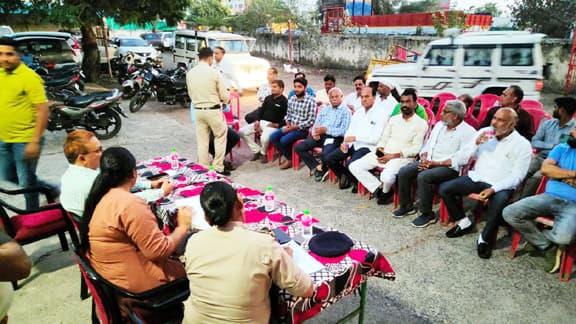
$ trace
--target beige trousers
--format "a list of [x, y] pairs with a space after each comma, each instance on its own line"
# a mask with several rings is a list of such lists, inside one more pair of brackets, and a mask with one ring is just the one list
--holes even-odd
[[[223, 112], [219, 109], [211, 110], [207, 110], [195, 109], [197, 146], [199, 162], [202, 165], [207, 167], [213, 165], [215, 170], [221, 173], [224, 169], [224, 164], [227, 134], [227, 126]], [[210, 132], [212, 132], [214, 136], [214, 146], [215, 152], [212, 164], [210, 164], [209, 157], [209, 150]]]

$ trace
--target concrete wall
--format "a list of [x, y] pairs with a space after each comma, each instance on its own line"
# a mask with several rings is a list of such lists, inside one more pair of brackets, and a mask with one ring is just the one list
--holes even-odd
[[[366, 70], [371, 58], [386, 58], [391, 45], [400, 45], [418, 52], [422, 51], [428, 42], [437, 38], [424, 36], [393, 37], [377, 35], [342, 35], [335, 34], [331, 35], [324, 35], [293, 37], [294, 56], [294, 62], [320, 67], [340, 68], [345, 69]], [[545, 81], [545, 87], [546, 91], [561, 92], [564, 87], [570, 52], [570, 45], [568, 41], [553, 39], [545, 39], [542, 45], [545, 62], [550, 65], [551, 70], [550, 79]], [[265, 34], [255, 34], [257, 40], [253, 49], [253, 54], [288, 62], [288, 39], [287, 35]]]

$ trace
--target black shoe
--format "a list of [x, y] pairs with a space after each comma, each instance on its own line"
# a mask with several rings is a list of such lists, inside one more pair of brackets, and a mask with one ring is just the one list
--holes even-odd
[[323, 182], [327, 180], [325, 179], [327, 179], [329, 175], [329, 171], [327, 170], [322, 170], [323, 175], [322, 176], [320, 181]]
[[231, 171], [235, 170], [235, 169], [234, 165], [230, 162], [229, 161], [225, 161], [224, 164], [224, 170]]
[[382, 193], [377, 199], [377, 204], [380, 205], [387, 205], [392, 203], [393, 201], [393, 197], [394, 193], [393, 190], [391, 190], [387, 193]]
[[433, 224], [437, 222], [437, 218], [434, 214], [424, 215], [426, 214], [422, 214], [416, 218], [411, 224], [413, 227], [420, 228], [424, 228], [431, 224]]
[[411, 206], [399, 206], [401, 207], [393, 211], [393, 217], [398, 218], [402, 218], [408, 215], [412, 215], [416, 213], [416, 210]]
[[230, 176], [231, 174], [232, 173], [228, 170], [224, 169], [223, 171], [219, 172], [217, 171], [218, 174], [225, 176]]
[[492, 253], [492, 249], [488, 243], [484, 242], [477, 244], [477, 252], [479, 257], [484, 259], [488, 259], [491, 257]]
[[460, 237], [462, 236], [473, 232], [473, 225], [470, 226], [464, 229], [463, 229], [458, 225], [455, 226], [447, 231], [445, 235], [449, 238], [453, 238]]
[[314, 169], [314, 173], [315, 181], [318, 182], [322, 181], [323, 175], [323, 171], [316, 169]]
[[339, 189], [344, 190], [350, 188], [352, 186], [352, 182], [347, 177], [343, 175], [340, 182]]

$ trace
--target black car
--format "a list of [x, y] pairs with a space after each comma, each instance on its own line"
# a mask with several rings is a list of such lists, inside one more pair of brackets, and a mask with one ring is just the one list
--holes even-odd
[[69, 44], [72, 37], [69, 33], [53, 32], [23, 32], [21, 33], [16, 33], [6, 36], [15, 40], [17, 49], [20, 54], [22, 62], [39, 73], [48, 85], [65, 82], [79, 73], [80, 68], [75, 59], [75, 55], [77, 55]]
[[162, 37], [161, 33], [144, 33], [140, 35], [141, 38], [145, 40], [156, 49], [162, 49], [163, 46], [162, 41]]

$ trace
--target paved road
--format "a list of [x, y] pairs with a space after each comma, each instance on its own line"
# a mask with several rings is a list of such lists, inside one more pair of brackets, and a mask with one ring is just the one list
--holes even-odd
[[[234, 181], [256, 188], [264, 189], [266, 185], [272, 185], [280, 199], [299, 209], [310, 209], [322, 222], [343, 230], [350, 235], [372, 244], [386, 255], [397, 272], [398, 278], [394, 283], [373, 278], [369, 280], [366, 323], [565, 323], [572, 322], [576, 315], [573, 299], [576, 291], [576, 280], [566, 283], [560, 282], [556, 275], [548, 275], [541, 270], [542, 260], [522, 255], [513, 260], [508, 259], [509, 238], [504, 231], [500, 233], [500, 241], [491, 260], [483, 260], [476, 257], [475, 245], [476, 235], [455, 239], [447, 239], [443, 233], [448, 229], [435, 225], [423, 230], [412, 228], [409, 224], [414, 216], [403, 219], [391, 218], [391, 208], [378, 206], [374, 202], [340, 190], [335, 185], [314, 182], [306, 169], [279, 171], [275, 162], [265, 165], [246, 161], [250, 156], [246, 146], [234, 149], [234, 161], [238, 168], [232, 173]], [[79, 286], [80, 274], [69, 252], [61, 252], [57, 239], [52, 238], [24, 247], [34, 262], [33, 274], [18, 292], [10, 313], [11, 323], [88, 323], [90, 319], [90, 300], [79, 301]], [[151, 102], [136, 114], [129, 114], [118, 137], [103, 142], [104, 147], [118, 145], [128, 147], [139, 160], [168, 154], [174, 146], [182, 156], [197, 157], [194, 130], [189, 120], [189, 111], [176, 105], [172, 106]], [[46, 134], [46, 143], [39, 166], [39, 175], [56, 183], [67, 165], [62, 152], [63, 132]], [[310, 323], [332, 323], [345, 312], [352, 309], [357, 299], [349, 297]], [[345, 91], [350, 91], [354, 71], [335, 71], [338, 82]], [[256, 107], [255, 93], [249, 92], [242, 97], [242, 115]], [[324, 71], [305, 68], [314, 89], [320, 88]], [[292, 77], [282, 72], [281, 76], [286, 82]]]

